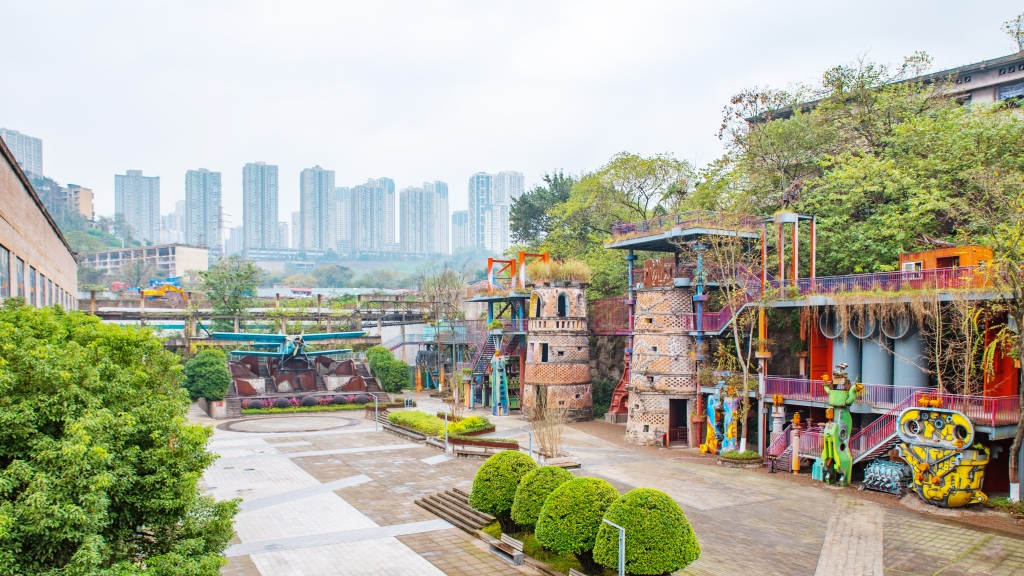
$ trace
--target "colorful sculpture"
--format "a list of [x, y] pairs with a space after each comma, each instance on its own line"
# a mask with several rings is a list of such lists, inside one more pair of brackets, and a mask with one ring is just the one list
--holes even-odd
[[722, 379], [717, 384], [715, 392], [708, 396], [707, 415], [707, 426], [706, 441], [700, 445], [700, 453], [717, 454], [721, 451], [721, 443], [724, 437], [723, 417], [724, 407], [723, 403], [725, 390], [725, 384]]
[[718, 454], [723, 451], [738, 450], [737, 417], [739, 406], [739, 400], [736, 396], [731, 386], [727, 386], [724, 380], [719, 380], [716, 386], [715, 392], [708, 397], [707, 424], [707, 437], [705, 442], [700, 445], [701, 453]]
[[845, 372], [846, 364], [842, 363], [837, 365], [831, 385], [826, 381], [823, 387], [828, 396], [829, 407], [825, 412], [830, 421], [823, 427], [823, 449], [819, 460], [822, 480], [827, 484], [833, 484], [841, 486], [848, 486], [852, 475], [852, 458], [848, 444], [852, 428], [852, 420], [848, 407], [856, 401], [857, 393], [864, 388], [861, 384], [851, 385]]
[[987, 497], [981, 490], [984, 474], [984, 469], [990, 458], [989, 450], [979, 444], [972, 447], [975, 435], [972, 422], [963, 414], [953, 410], [930, 407], [907, 408], [898, 417], [897, 432], [903, 444], [897, 445], [897, 452], [912, 468], [911, 488], [925, 501], [936, 506], [948, 508], [960, 507], [987, 501]]

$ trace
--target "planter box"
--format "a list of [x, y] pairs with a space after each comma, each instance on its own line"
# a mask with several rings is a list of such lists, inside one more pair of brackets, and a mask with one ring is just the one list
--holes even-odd
[[481, 430], [473, 432], [467, 432], [460, 435], [464, 436], [477, 436], [491, 433], [495, 431], [495, 427], [494, 426]]
[[207, 401], [205, 398], [201, 397], [195, 403], [212, 418], [217, 419], [223, 419], [227, 418], [226, 400], [214, 401]]
[[454, 445], [478, 446], [509, 449], [516, 450], [520, 449], [518, 443], [515, 444], [489, 441], [485, 439], [477, 440], [468, 440], [459, 438], [461, 439], [449, 439], [449, 444]]
[[725, 458], [721, 456], [718, 456], [718, 465], [731, 468], [758, 468], [764, 466], [764, 459], [760, 458], [747, 460]]

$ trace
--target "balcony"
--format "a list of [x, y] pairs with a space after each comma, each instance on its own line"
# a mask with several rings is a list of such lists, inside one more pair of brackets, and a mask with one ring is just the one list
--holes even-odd
[[[926, 389], [868, 384], [864, 384], [865, 394], [858, 399], [857, 404], [869, 406], [878, 411], [887, 411], [900, 405], [917, 406], [921, 398], [939, 399], [941, 408], [955, 410], [964, 414], [977, 425], [995, 427], [1015, 425], [1020, 418], [1020, 405], [1018, 397], [991, 397], [960, 395], [939, 393], [933, 389]], [[825, 405], [828, 397], [824, 390], [824, 381], [792, 378], [765, 377], [765, 398], [779, 393], [784, 399]]]
[[617, 224], [612, 227], [612, 243], [620, 242], [631, 239], [662, 234], [677, 229], [714, 229], [728, 231], [759, 232], [762, 226], [763, 218], [755, 216], [700, 210], [696, 210], [678, 214], [662, 216], [638, 222]]

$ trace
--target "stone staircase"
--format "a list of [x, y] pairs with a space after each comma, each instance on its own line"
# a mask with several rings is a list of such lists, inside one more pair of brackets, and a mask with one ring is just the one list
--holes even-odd
[[496, 520], [493, 516], [473, 509], [468, 502], [469, 494], [460, 489], [456, 488], [451, 490], [447, 490], [416, 500], [416, 504], [468, 533], [473, 534], [484, 526]]

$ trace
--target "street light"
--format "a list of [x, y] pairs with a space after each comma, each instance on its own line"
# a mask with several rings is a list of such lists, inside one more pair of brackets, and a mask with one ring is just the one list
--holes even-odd
[[375, 431], [379, 431], [378, 403], [378, 396], [374, 393], [368, 392], [366, 393], [374, 397], [375, 411], [375, 419], [374, 417], [375, 425]]
[[625, 529], [622, 527], [604, 518], [603, 522], [612, 526], [618, 530], [619, 534], [619, 543], [618, 572], [619, 576], [625, 576]]
[[533, 454], [532, 445], [532, 432], [528, 429], [524, 427], [519, 428], [524, 431], [528, 434], [529, 442], [529, 454], [531, 458], [534, 458]]

